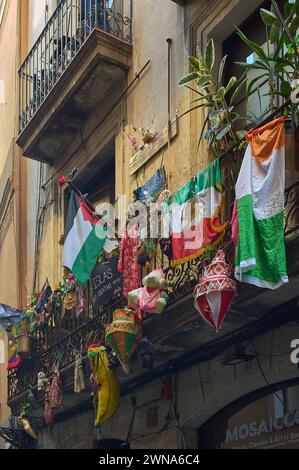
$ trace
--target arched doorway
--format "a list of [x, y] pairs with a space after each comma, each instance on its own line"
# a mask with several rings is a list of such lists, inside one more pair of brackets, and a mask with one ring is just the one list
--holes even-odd
[[201, 427], [198, 432], [198, 449], [270, 449], [274, 448], [299, 449], [299, 379], [295, 379], [256, 391], [240, 399], [224, 408]]

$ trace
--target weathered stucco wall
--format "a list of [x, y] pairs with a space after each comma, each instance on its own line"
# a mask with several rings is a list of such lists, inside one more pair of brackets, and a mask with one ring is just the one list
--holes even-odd
[[[17, 307], [18, 302], [17, 273], [16, 240], [14, 227], [15, 207], [15, 203], [12, 184], [13, 176], [14, 160], [15, 112], [17, 99], [16, 92], [16, 60], [17, 38], [17, 1], [6, 1], [4, 12], [0, 26], [0, 80], [1, 86], [0, 109], [0, 205], [1, 209], [0, 218], [0, 302]], [[7, 379], [6, 366], [0, 363], [0, 424], [7, 420], [9, 414], [9, 410], [6, 403], [7, 391]]]

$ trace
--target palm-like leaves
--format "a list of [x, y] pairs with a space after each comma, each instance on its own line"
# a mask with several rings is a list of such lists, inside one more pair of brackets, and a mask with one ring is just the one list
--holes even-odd
[[[245, 85], [246, 80], [239, 81], [235, 76], [231, 77], [225, 87], [223, 84], [223, 77], [227, 56], [223, 57], [221, 61], [216, 79], [214, 79], [213, 71], [215, 67], [215, 48], [213, 39], [210, 39], [203, 55], [198, 50], [197, 57], [189, 57], [189, 62], [192, 68], [192, 72], [188, 74], [180, 80], [179, 85], [190, 88], [200, 96], [193, 100], [194, 106], [183, 114], [183, 116], [195, 110], [204, 109], [207, 113], [204, 124], [200, 134], [199, 144], [203, 137], [207, 140], [210, 147], [215, 156], [219, 156], [226, 147], [235, 144], [237, 139], [234, 124], [237, 120], [239, 116], [234, 110], [232, 104], [237, 98]], [[196, 89], [190, 87], [191, 82], [196, 84]], [[232, 95], [228, 103], [228, 94]]]

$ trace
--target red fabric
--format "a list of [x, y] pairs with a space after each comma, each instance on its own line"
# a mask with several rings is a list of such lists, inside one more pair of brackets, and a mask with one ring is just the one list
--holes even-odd
[[134, 237], [131, 237], [127, 230], [122, 238], [120, 246], [120, 256], [118, 266], [118, 271], [123, 274], [123, 293], [124, 297], [128, 298], [128, 294], [133, 291], [141, 287], [140, 270], [139, 266], [137, 262], [137, 251], [139, 244], [139, 238], [137, 235], [137, 226], [134, 230]]
[[[186, 230], [179, 234], [174, 233], [172, 238], [173, 250], [173, 261], [183, 260], [197, 254], [202, 250], [213, 244], [220, 237], [221, 233], [216, 232], [212, 226], [211, 218], [205, 218], [200, 224], [199, 226], [192, 226], [190, 229]], [[213, 222], [214, 227], [220, 228], [221, 224], [219, 218], [216, 218]], [[193, 245], [192, 248], [188, 248], [188, 244]]]
[[53, 410], [57, 409], [62, 408], [63, 404], [62, 387], [62, 383], [60, 378], [60, 374], [58, 369], [56, 369], [55, 372], [54, 376], [52, 380], [49, 392], [49, 400], [52, 411]]
[[218, 315], [217, 319], [214, 319], [206, 295], [201, 296], [196, 299], [197, 304], [203, 318], [218, 332], [220, 331], [224, 320], [229, 309], [232, 301], [234, 299], [235, 293], [233, 292], [223, 292], [221, 295], [221, 308]]

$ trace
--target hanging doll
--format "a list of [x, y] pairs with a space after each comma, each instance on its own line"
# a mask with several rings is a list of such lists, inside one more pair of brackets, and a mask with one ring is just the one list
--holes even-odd
[[43, 372], [39, 372], [38, 375], [38, 392], [42, 392], [46, 391], [46, 387], [49, 382], [49, 380], [45, 373]]
[[74, 392], [76, 393], [80, 393], [85, 390], [85, 382], [83, 366], [83, 362], [82, 355], [78, 354], [75, 359], [74, 378]]
[[62, 384], [60, 375], [59, 368], [58, 366], [55, 366], [54, 372], [54, 376], [52, 380], [49, 392], [49, 397], [50, 405], [52, 410], [56, 410], [62, 408], [63, 406]]

